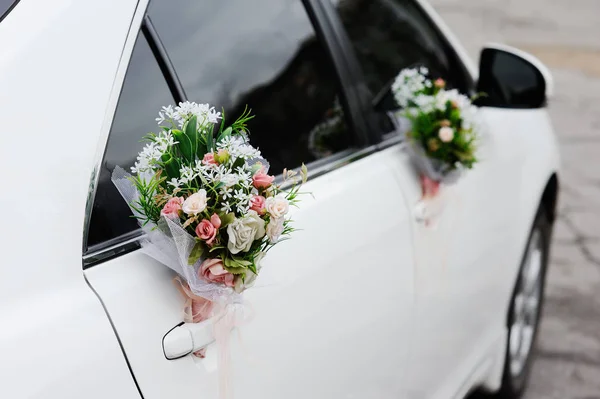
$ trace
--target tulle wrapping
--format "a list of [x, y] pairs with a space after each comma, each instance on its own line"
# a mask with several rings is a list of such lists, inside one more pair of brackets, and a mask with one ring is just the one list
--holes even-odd
[[391, 119], [397, 131], [401, 134], [405, 135], [407, 143], [406, 149], [410, 156], [413, 163], [419, 172], [438, 182], [446, 184], [455, 184], [461, 176], [463, 171], [461, 165], [456, 165], [454, 168], [444, 162], [428, 157], [421, 145], [406, 135], [411, 130], [411, 123], [409, 119], [403, 116], [399, 111], [387, 113], [390, 119]]
[[[241, 303], [241, 295], [235, 292], [232, 288], [204, 281], [198, 276], [198, 271], [205, 258], [201, 258], [192, 265], [188, 265], [188, 258], [196, 242], [194, 237], [183, 228], [179, 219], [175, 220], [162, 216], [157, 226], [151, 223], [141, 227], [146, 236], [140, 241], [143, 252], [172, 269], [188, 284], [190, 289], [193, 294], [214, 302]], [[131, 180], [132, 176], [123, 169], [117, 166], [113, 172], [111, 179], [135, 216], [142, 216], [130, 205], [137, 201], [140, 194]], [[149, 179], [151, 175], [141, 177]]]

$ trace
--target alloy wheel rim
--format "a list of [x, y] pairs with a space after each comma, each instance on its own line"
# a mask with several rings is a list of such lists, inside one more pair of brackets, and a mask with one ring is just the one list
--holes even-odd
[[517, 290], [512, 304], [513, 310], [513, 318], [509, 333], [509, 353], [510, 371], [513, 378], [520, 376], [525, 368], [531, 352], [535, 335], [538, 325], [539, 308], [541, 299], [543, 250], [542, 249], [542, 238], [540, 230], [535, 230], [529, 243], [525, 264], [521, 270]]

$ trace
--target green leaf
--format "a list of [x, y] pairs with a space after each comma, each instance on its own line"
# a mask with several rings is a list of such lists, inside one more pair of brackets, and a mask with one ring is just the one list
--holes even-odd
[[[179, 150], [186, 161], [192, 162], [192, 158], [190, 156], [190, 152], [193, 147], [192, 143], [187, 135], [182, 131], [175, 128], [172, 132], [174, 136], [178, 142], [177, 147], [178, 145]], [[184, 126], [184, 128], [186, 127], [188, 126]]]
[[164, 169], [169, 179], [176, 178], [180, 177], [180, 167], [179, 161], [175, 158], [169, 153], [162, 154], [161, 160], [163, 164]]
[[235, 218], [235, 214], [232, 212], [225, 214], [219, 214], [219, 218], [221, 219], [221, 228], [228, 227], [226, 226], [233, 222]]
[[212, 246], [209, 250], [209, 252], [212, 252], [220, 249], [224, 249], [225, 247], [221, 245], [214, 245], [216, 246]]
[[194, 265], [201, 257], [203, 253], [203, 246], [202, 242], [198, 241], [193, 248], [188, 258], [188, 265]]
[[207, 152], [212, 152], [213, 150], [213, 132], [214, 124], [209, 130], [206, 135], [206, 148]]
[[240, 167], [244, 165], [245, 164], [245, 160], [241, 157], [236, 159], [232, 166], [232, 169], [237, 169], [235, 168]]
[[172, 132], [178, 142], [178, 147], [183, 157], [188, 163], [192, 163], [195, 159], [196, 154], [198, 146], [197, 121], [196, 116], [193, 116], [184, 124], [183, 131], [177, 129], [173, 129]]
[[244, 260], [240, 258], [236, 257], [226, 257], [224, 260], [224, 268], [229, 272], [233, 274], [245, 274], [246, 270], [252, 263], [252, 262]]
[[218, 137], [217, 140], [217, 142], [219, 142], [226, 137], [227, 137], [231, 136], [232, 132], [232, 128], [230, 127], [228, 127], [228, 128], [221, 132]]
[[248, 267], [249, 270], [256, 275], [258, 275], [257, 268], [256, 270], [256, 265], [253, 263], [251, 263]]

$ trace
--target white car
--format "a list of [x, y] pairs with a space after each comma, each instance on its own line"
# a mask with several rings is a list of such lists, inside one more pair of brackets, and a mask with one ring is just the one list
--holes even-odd
[[[130, 167], [142, 145], [139, 140], [152, 129], [160, 106], [187, 100], [221, 105], [228, 115], [239, 114], [247, 103], [257, 117], [251, 123], [251, 142], [261, 149], [275, 173], [307, 163], [311, 174], [305, 190], [312, 192], [293, 216], [300, 231], [270, 252], [256, 286], [244, 295], [255, 316], [240, 329], [242, 341], [232, 335], [232, 382], [236, 398], [435, 398], [462, 398], [477, 388], [507, 398], [520, 397], [526, 382], [541, 309], [549, 247], [557, 200], [559, 155], [545, 104], [553, 86], [546, 68], [526, 53], [496, 44], [483, 49], [479, 72], [432, 8], [422, 0], [79, 0], [7, 0], [0, 2], [0, 118], [3, 122], [0, 149], [1, 190], [0, 343], [0, 398], [216, 398], [219, 372], [213, 343], [204, 358], [167, 356], [173, 351], [164, 337], [182, 322], [182, 298], [174, 285], [171, 271], [139, 250], [140, 230], [109, 178], [114, 166]], [[421, 64], [465, 94], [486, 93], [478, 102], [484, 125], [478, 151], [480, 161], [455, 184], [442, 187], [433, 223], [426, 225], [414, 213], [422, 191], [401, 135], [385, 116], [390, 107], [389, 84], [400, 69]]]

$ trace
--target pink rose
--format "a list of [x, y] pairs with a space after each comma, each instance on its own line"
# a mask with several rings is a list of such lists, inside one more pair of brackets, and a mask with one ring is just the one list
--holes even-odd
[[250, 209], [255, 211], [256, 212], [260, 215], [264, 215], [266, 211], [265, 207], [265, 203], [266, 201], [265, 197], [259, 195], [255, 195], [251, 198], [250, 203]]
[[434, 86], [441, 89], [445, 87], [446, 83], [442, 78], [439, 78], [434, 81]]
[[206, 241], [206, 244], [210, 246], [215, 240], [218, 229], [207, 219], [203, 219], [197, 226], [195, 230], [196, 233], [199, 238]]
[[273, 182], [275, 178], [276, 177], [268, 175], [264, 172], [264, 168], [261, 168], [260, 170], [255, 173], [252, 179], [253, 179], [253, 184], [255, 188], [260, 189], [265, 189], [269, 187]]
[[206, 259], [201, 265], [198, 271], [199, 277], [206, 281], [219, 284], [223, 284], [229, 287], [234, 287], [234, 275], [228, 272], [224, 268], [222, 259], [218, 258], [212, 259]]
[[204, 154], [204, 156], [202, 162], [202, 164], [207, 165], [218, 165], [217, 161], [216, 161], [213, 153], [211, 152]]
[[219, 229], [221, 225], [221, 221], [218, 215], [217, 214], [213, 214], [210, 219], [211, 224], [217, 229]]
[[166, 203], [161, 211], [161, 215], [169, 217], [177, 217], [179, 216], [179, 212], [182, 208], [182, 203], [183, 205], [184, 199], [181, 197], [173, 197]]

